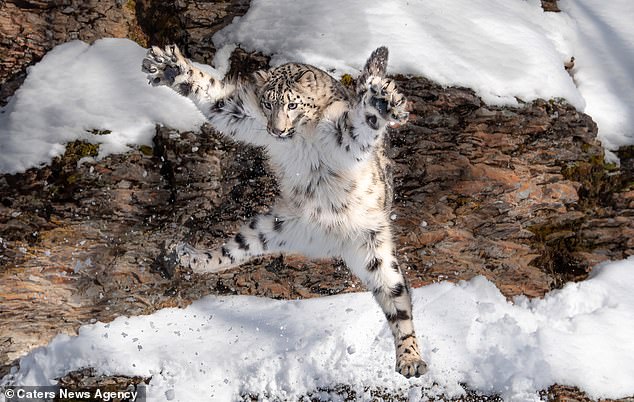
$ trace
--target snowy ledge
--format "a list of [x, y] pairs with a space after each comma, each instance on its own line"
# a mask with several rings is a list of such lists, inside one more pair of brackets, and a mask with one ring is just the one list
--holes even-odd
[[[599, 138], [606, 149], [614, 150], [623, 145], [634, 144], [634, 81], [630, 78], [634, 67], [634, 27], [629, 17], [634, 14], [634, 3], [628, 0], [587, 0], [583, 1], [563, 0], [558, 3], [562, 13], [544, 13], [540, 1], [498, 0], [481, 1], [463, 0], [448, 0], [440, 2], [420, 2], [401, 0], [388, 0], [376, 3], [359, 0], [336, 2], [325, 0], [285, 0], [277, 1], [253, 0], [247, 13], [213, 36], [216, 47], [231, 43], [239, 43], [248, 50], [256, 50], [273, 56], [272, 64], [296, 61], [313, 64], [340, 75], [346, 73], [356, 74], [371, 51], [380, 45], [388, 46], [391, 55], [388, 72], [423, 76], [444, 86], [458, 86], [471, 88], [488, 104], [517, 106], [519, 101], [528, 102], [538, 99], [563, 98], [578, 109], [592, 116], [599, 126]], [[564, 67], [573, 56], [576, 62], [569, 74]], [[285, 10], [282, 19], [279, 10]]]
[[487, 394], [498, 394], [508, 401], [539, 400], [538, 391], [556, 383], [576, 385], [593, 398], [618, 398], [634, 394], [634, 366], [630, 365], [634, 350], [634, 293], [630, 290], [634, 279], [634, 262], [633, 258], [597, 267], [591, 278], [581, 283], [570, 284], [539, 299], [516, 298], [510, 303], [492, 283], [481, 277], [456, 284], [444, 282], [413, 290], [414, 319], [431, 372], [419, 379], [408, 380], [393, 372], [393, 346], [385, 320], [370, 293], [358, 293], [298, 301], [281, 301], [245, 296], [222, 297], [208, 296], [184, 309], [163, 309], [149, 316], [121, 317], [107, 324], [98, 323], [81, 327], [77, 337], [59, 335], [47, 346], [38, 349], [21, 359], [19, 370], [3, 379], [1, 384], [48, 385], [70, 371], [92, 366], [101, 374], [152, 377], [147, 390], [151, 401], [174, 400], [237, 400], [244, 393], [292, 400], [318, 389], [345, 383], [363, 399], [369, 389], [383, 389], [392, 394], [415, 400], [432, 395], [454, 397], [464, 394], [461, 383]]
[[[450, 0], [435, 4], [390, 0], [374, 5], [363, 0], [341, 2], [302, 0], [284, 0], [277, 2], [254, 0], [245, 15], [214, 35], [214, 44], [220, 51], [215, 61], [217, 66], [225, 66], [231, 49], [238, 43], [247, 50], [256, 50], [272, 56], [272, 65], [293, 61], [314, 64], [339, 76], [345, 73], [356, 75], [371, 51], [382, 44], [390, 48], [389, 72], [424, 76], [442, 85], [472, 88], [488, 104], [513, 106], [538, 99], [562, 98], [594, 119], [599, 125], [599, 138], [607, 150], [634, 143], [634, 83], [629, 72], [634, 71], [634, 27], [627, 17], [634, 14], [634, 3], [627, 0], [574, 2], [561, 0], [562, 13], [543, 13], [539, 1], [503, 0], [480, 1]], [[150, 145], [155, 124], [163, 124], [182, 130], [197, 129], [204, 119], [190, 103], [167, 89], [148, 87], [139, 66], [145, 50], [128, 40], [103, 39], [91, 46], [77, 41], [61, 45], [49, 52], [40, 63], [30, 68], [25, 82], [0, 114], [0, 172], [15, 173], [50, 162], [51, 158], [63, 154], [65, 143], [78, 139], [101, 144], [99, 158], [111, 153], [124, 152], [134, 145]], [[109, 135], [99, 137], [89, 134], [93, 129], [110, 131]], [[563, 66], [575, 57], [575, 63], [569, 74]], [[284, 19], [278, 14], [281, 9], [285, 10]]]

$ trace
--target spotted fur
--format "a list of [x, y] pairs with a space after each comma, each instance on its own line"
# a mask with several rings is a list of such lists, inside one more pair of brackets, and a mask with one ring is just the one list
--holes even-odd
[[256, 216], [218, 250], [199, 250], [183, 242], [175, 248], [182, 264], [199, 273], [222, 271], [260, 255], [279, 252], [298, 252], [310, 257], [342, 257], [349, 268], [371, 289], [387, 320], [393, 334], [396, 348], [396, 370], [405, 376], [418, 376], [426, 372], [426, 364], [421, 358], [413, 326], [410, 290], [397, 261], [389, 219], [392, 198], [391, 165], [384, 152], [384, 137], [388, 123], [404, 123], [408, 116], [403, 95], [398, 92], [394, 82], [386, 77], [387, 49], [383, 47], [372, 53], [361, 74], [355, 91], [349, 91], [322, 70], [308, 65], [292, 63], [256, 73], [248, 81], [228, 82], [199, 70], [183, 57], [175, 45], [161, 49], [155, 47], [148, 51], [142, 67], [152, 85], [164, 85], [191, 99], [217, 130], [239, 141], [263, 147], [277, 176], [281, 197], [267, 214]]

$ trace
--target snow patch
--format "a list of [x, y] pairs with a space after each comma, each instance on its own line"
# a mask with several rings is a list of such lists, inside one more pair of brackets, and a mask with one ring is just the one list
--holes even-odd
[[[156, 123], [162, 123], [181, 130], [196, 130], [205, 120], [191, 102], [167, 88], [154, 88], [148, 85], [140, 66], [146, 50], [135, 43], [125, 39], [100, 39], [91, 46], [81, 41], [74, 41], [57, 46], [45, 55], [41, 62], [29, 68], [26, 80], [11, 99], [8, 105], [0, 111], [0, 172], [9, 173], [22, 172], [29, 168], [49, 163], [52, 158], [64, 154], [66, 142], [78, 140], [101, 144], [98, 157], [128, 151], [133, 145], [151, 145]], [[102, 135], [91, 133], [93, 129], [102, 130]], [[103, 134], [103, 130], [110, 130], [109, 134]]]
[[577, 26], [577, 34], [572, 43], [572, 48], [575, 59], [574, 75], [580, 92], [586, 101], [585, 113], [589, 114], [597, 123], [599, 130], [599, 138], [606, 149], [616, 150], [621, 146], [634, 144], [634, 25], [631, 20], [634, 15], [634, 2], [627, 0], [612, 0], [608, 2], [597, 0], [576, 1], [572, 0], [562, 0], [559, 7], [572, 18]]
[[384, 317], [370, 293], [358, 293], [298, 301], [279, 301], [247, 296], [208, 296], [183, 309], [163, 309], [149, 316], [121, 317], [108, 324], [98, 323], [81, 327], [77, 336], [58, 335], [48, 346], [37, 349], [21, 359], [19, 371], [5, 377], [0, 384], [46, 385], [71, 370], [92, 365], [102, 374], [153, 376], [148, 387], [148, 400], [234, 400], [247, 393], [292, 400], [321, 387], [332, 388], [337, 384], [348, 384], [362, 396], [367, 388], [380, 388], [404, 396], [436, 395], [459, 396], [464, 392], [460, 383], [487, 393], [499, 393], [507, 400], [538, 400], [537, 391], [555, 383], [579, 386], [593, 398], [619, 398], [634, 394], [634, 366], [630, 363], [634, 352], [634, 256], [626, 260], [597, 267], [590, 279], [580, 283], [572, 283], [539, 299], [516, 298], [512, 304], [483, 276], [455, 284], [444, 282], [413, 290], [414, 320], [430, 370], [425, 377], [408, 380], [395, 373], [392, 338]]
[[[630, 21], [634, 6], [630, 0], [603, 0], [561, 1], [562, 13], [543, 13], [538, 0], [448, 0], [440, 2], [421, 2], [402, 0], [333, 2], [325, 0], [253, 0], [247, 13], [213, 36], [218, 51], [213, 63], [218, 69], [217, 77], [224, 75], [229, 66], [229, 55], [237, 43], [248, 50], [257, 50], [271, 55], [273, 65], [291, 61], [313, 64], [339, 76], [345, 73], [358, 74], [370, 52], [382, 44], [390, 48], [389, 73], [422, 75], [441, 84], [473, 88], [488, 104], [519, 105], [518, 100], [564, 98], [577, 108], [590, 114], [598, 123], [600, 140], [609, 151], [634, 142], [634, 25]], [[180, 130], [196, 130], [204, 120], [191, 102], [168, 89], [149, 87], [139, 67], [146, 50], [126, 39], [101, 39], [91, 46], [78, 41], [63, 44], [50, 51], [41, 62], [30, 68], [25, 82], [0, 113], [0, 172], [15, 173], [50, 162], [51, 158], [63, 154], [67, 142], [78, 139], [101, 144], [98, 158], [129, 150], [131, 145], [150, 145], [156, 124], [165, 124]], [[575, 82], [565, 70], [564, 65], [573, 55], [576, 60], [573, 70]], [[95, 129], [112, 131], [104, 136], [90, 133]], [[209, 72], [209, 66], [198, 66]], [[606, 154], [615, 161], [614, 153]]]
[[517, 105], [516, 97], [526, 101], [542, 98], [563, 97], [580, 109], [585, 103], [562, 65], [571, 57], [566, 41], [574, 35], [574, 24], [566, 15], [544, 14], [538, 1], [481, 0], [450, 0], [439, 2], [420, 2], [405, 0], [388, 0], [377, 2], [362, 0], [335, 2], [324, 0], [281, 0], [275, 2], [256, 0], [251, 2], [248, 13], [213, 36], [216, 46], [237, 42], [248, 50], [257, 50], [272, 55], [272, 64], [297, 61], [315, 65], [327, 70], [335, 69], [335, 74], [351, 73], [356, 76], [370, 53], [379, 46], [387, 46], [390, 51], [389, 72], [422, 75], [442, 85], [455, 85], [473, 88], [488, 104]]

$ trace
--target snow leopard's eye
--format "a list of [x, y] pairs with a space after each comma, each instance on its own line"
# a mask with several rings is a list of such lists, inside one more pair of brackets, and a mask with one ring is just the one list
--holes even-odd
[[262, 104], [265, 108], [270, 110], [272, 107], [271, 103], [269, 102], [263, 102]]
[[288, 103], [288, 105], [287, 105], [289, 110], [292, 110], [297, 108], [297, 104], [295, 103]]

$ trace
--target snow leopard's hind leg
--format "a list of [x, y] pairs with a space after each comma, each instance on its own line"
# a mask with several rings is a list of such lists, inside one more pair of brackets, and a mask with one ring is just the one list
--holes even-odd
[[248, 224], [244, 225], [236, 235], [226, 241], [223, 246], [212, 250], [200, 250], [182, 242], [176, 246], [177, 257], [182, 266], [191, 268], [196, 273], [218, 272], [235, 267], [253, 258], [267, 254], [288, 251], [296, 251], [300, 249], [309, 229], [300, 223], [297, 219], [273, 210], [269, 213], [253, 217]]
[[386, 229], [378, 232], [372, 231], [367, 241], [358, 248], [349, 250], [343, 256], [346, 263], [352, 271], [364, 281], [366, 285], [373, 293], [375, 299], [383, 310], [394, 338], [396, 355], [395, 370], [406, 377], [418, 377], [426, 373], [427, 365], [422, 359], [412, 320], [412, 305], [409, 286], [400, 268], [394, 253], [394, 249], [389, 231]]

